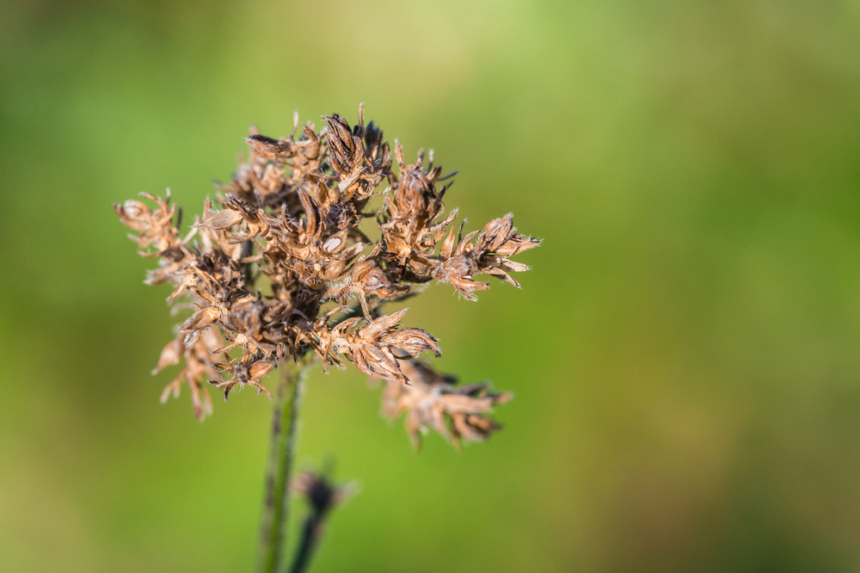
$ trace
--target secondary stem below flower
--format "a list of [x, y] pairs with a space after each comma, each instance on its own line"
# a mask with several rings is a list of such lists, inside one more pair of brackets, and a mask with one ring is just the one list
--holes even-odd
[[306, 570], [321, 535], [322, 524], [326, 514], [325, 512], [315, 512], [310, 515], [306, 518], [303, 527], [301, 541], [289, 573], [304, 573]]
[[295, 442], [295, 436], [302, 388], [307, 369], [304, 365], [288, 362], [283, 365], [284, 377], [275, 393], [269, 458], [266, 469], [264, 505], [262, 515], [261, 536], [257, 572], [262, 573], [278, 573], [282, 568], [289, 511], [289, 486]]

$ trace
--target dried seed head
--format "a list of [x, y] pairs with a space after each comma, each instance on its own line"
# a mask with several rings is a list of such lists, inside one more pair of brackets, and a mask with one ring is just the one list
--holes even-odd
[[430, 429], [437, 431], [459, 448], [462, 441], [483, 441], [502, 427], [489, 416], [493, 405], [506, 402], [511, 398], [509, 393], [491, 393], [487, 383], [456, 386], [456, 377], [440, 374], [424, 362], [409, 361], [401, 363], [401, 369], [411, 383], [405, 386], [396, 381], [389, 381], [383, 394], [382, 413], [393, 419], [404, 415], [406, 429], [412, 439], [414, 447], [419, 448], [421, 444], [421, 436]]
[[[433, 427], [454, 441], [483, 439], [499, 427], [488, 416], [489, 406], [503, 401], [505, 394], [490, 394], [485, 386], [455, 387], [450, 380], [411, 360], [424, 352], [441, 353], [437, 339], [422, 329], [399, 327], [406, 310], [383, 315], [382, 305], [417, 294], [433, 279], [448, 283], [469, 300], [490, 285], [475, 279], [483, 273], [520, 286], [510, 275], [529, 268], [509, 258], [539, 245], [540, 241], [517, 233], [510, 214], [490, 222], [480, 231], [454, 233], [455, 208], [446, 215], [443, 200], [454, 173], [442, 176], [441, 167], [433, 165], [434, 155], [419, 151], [415, 162], [407, 165], [400, 142], [395, 145], [396, 173], [392, 171], [392, 153], [381, 129], [373, 122], [365, 123], [362, 106], [356, 126], [337, 114], [324, 116], [325, 128], [318, 133], [311, 122], [301, 127], [297, 115], [288, 139], [266, 137], [253, 128], [247, 140], [250, 150], [216, 202], [205, 200], [203, 211], [184, 236], [180, 233], [181, 213], [169, 199], [143, 194], [148, 203], [134, 199], [113, 207], [123, 224], [130, 228], [143, 256], [159, 259], [158, 268], [147, 274], [147, 284], [170, 283], [174, 289], [168, 300], [176, 310], [194, 309], [180, 327], [176, 338], [163, 349], [155, 371], [180, 363], [181, 371], [162, 396], [178, 395], [182, 383], [190, 388], [195, 414], [201, 418], [211, 411], [206, 382], [223, 390], [226, 397], [234, 387], [249, 385], [268, 395], [261, 381], [281, 362], [316, 353], [326, 367], [351, 361], [360, 371], [388, 381], [387, 410], [405, 412], [412, 436]], [[362, 318], [344, 316], [352, 299]]]

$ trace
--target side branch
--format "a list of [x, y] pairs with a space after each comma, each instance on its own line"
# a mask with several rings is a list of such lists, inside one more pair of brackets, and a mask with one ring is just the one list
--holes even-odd
[[331, 509], [352, 495], [355, 489], [351, 484], [337, 485], [329, 481], [325, 474], [318, 474], [314, 472], [306, 472], [298, 475], [293, 479], [292, 486], [295, 491], [304, 496], [310, 505], [311, 511], [304, 521], [300, 542], [288, 573], [305, 573], [322, 536], [325, 519]]
[[296, 552], [293, 564], [290, 569], [290, 573], [304, 573], [306, 570], [322, 532], [321, 531], [324, 518], [326, 514], [322, 513], [312, 512], [306, 519], [303, 525], [302, 535], [299, 547]]

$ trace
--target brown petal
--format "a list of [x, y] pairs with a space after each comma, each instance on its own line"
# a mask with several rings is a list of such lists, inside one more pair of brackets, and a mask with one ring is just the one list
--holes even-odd
[[360, 335], [364, 338], [375, 338], [380, 334], [396, 325], [408, 310], [407, 308], [390, 315], [384, 315], [374, 321], [360, 330]]
[[506, 240], [512, 229], [513, 214], [510, 213], [505, 216], [494, 220], [488, 223], [484, 228], [482, 232], [482, 236], [479, 242], [479, 250], [492, 252], [499, 248]]
[[215, 322], [220, 317], [220, 312], [218, 308], [209, 306], [199, 311], [183, 323], [180, 329], [184, 331], [192, 331], [201, 329]]
[[134, 200], [128, 200], [123, 205], [121, 209], [124, 215], [131, 219], [138, 220], [144, 220], [148, 219], [151, 213], [149, 208], [141, 202]]
[[215, 211], [203, 220], [196, 224], [197, 227], [206, 227], [218, 230], [228, 229], [243, 220], [242, 215], [238, 212], [230, 209], [226, 209], [221, 211]]
[[183, 348], [181, 341], [178, 339], [174, 339], [163, 348], [157, 365], [152, 372], [154, 375], [169, 365], [178, 364], [182, 356]]
[[437, 357], [441, 356], [441, 351], [437, 343], [437, 339], [425, 331], [415, 328], [407, 328], [385, 336], [380, 338], [380, 342], [383, 342], [406, 353], [410, 356], [415, 357], [423, 352], [429, 351], [433, 351]]
[[255, 362], [249, 369], [249, 374], [252, 380], [260, 380], [271, 372], [274, 366], [271, 362]]
[[255, 134], [245, 139], [253, 152], [261, 157], [272, 160], [287, 158], [291, 154], [292, 148], [292, 143], [286, 140], [276, 140], [259, 134]]

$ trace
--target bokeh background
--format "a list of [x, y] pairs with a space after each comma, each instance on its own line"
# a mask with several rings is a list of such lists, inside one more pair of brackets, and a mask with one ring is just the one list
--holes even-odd
[[296, 108], [307, 121], [338, 110], [354, 122], [358, 103], [414, 156], [420, 146], [436, 148], [438, 163], [461, 171], [446, 203], [467, 215], [473, 228], [512, 210], [519, 230], [546, 238], [544, 247], [518, 257], [533, 267], [519, 291], [499, 283], [470, 304], [441, 284], [413, 303], [406, 322], [437, 334], [445, 352], [440, 368], [515, 391], [517, 400], [498, 409], [505, 431], [459, 454], [435, 434], [415, 454], [400, 424], [380, 419], [376, 391], [356, 371], [312, 374], [305, 398], [298, 461], [302, 467], [337, 459], [336, 477], [359, 482], [362, 493], [333, 515], [313, 569], [318, 572], [858, 571], [860, 561], [860, 3], [844, 0], [636, 0], [385, 2], [67, 2], [4, 0], [0, 13], [0, 570], [12, 572], [233, 572], [250, 570], [255, 558], [270, 404], [250, 391], [235, 395], [202, 424], [193, 419], [188, 393], [162, 407], [157, 398], [173, 372], [149, 375], [174, 323], [163, 304], [169, 289], [141, 284], [150, 261], [138, 258], [109, 204], [169, 186], [188, 214], [198, 213], [214, 179], [228, 180], [250, 124], [273, 136], [288, 134]]

